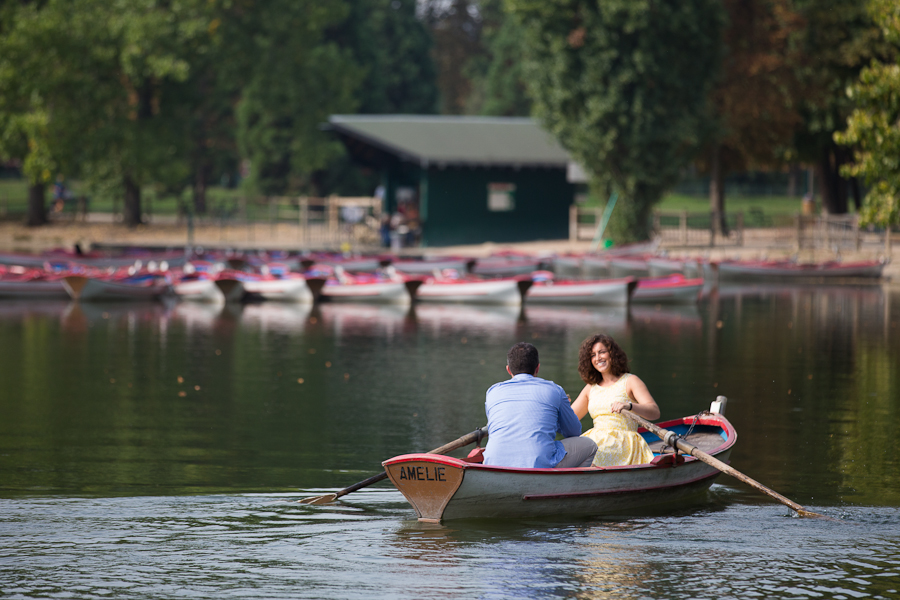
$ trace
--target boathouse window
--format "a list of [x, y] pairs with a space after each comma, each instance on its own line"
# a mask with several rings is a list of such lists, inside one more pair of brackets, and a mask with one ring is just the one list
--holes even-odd
[[515, 185], [510, 183], [488, 183], [488, 209], [493, 212], [510, 211], [514, 210], [515, 206]]

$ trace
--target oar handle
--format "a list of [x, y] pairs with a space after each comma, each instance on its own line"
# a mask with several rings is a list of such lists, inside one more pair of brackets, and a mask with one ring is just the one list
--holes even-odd
[[387, 478], [387, 473], [383, 470], [380, 474], [373, 476], [341, 490], [335, 494], [335, 498], [337, 498], [353, 492]]
[[658, 436], [665, 443], [680, 450], [725, 473], [734, 477], [786, 505], [794, 510], [801, 516], [822, 516], [807, 510], [803, 507], [712, 456], [681, 438], [674, 432], [660, 427], [632, 412], [623, 409], [621, 413]]
[[[476, 442], [480, 442], [487, 434], [487, 425], [481, 428], [463, 436], [454, 441], [427, 452], [429, 454], [443, 454]], [[359, 482], [341, 490], [334, 495], [335, 499], [356, 491], [382, 480], [387, 477], [386, 471], [382, 471], [381, 473]]]

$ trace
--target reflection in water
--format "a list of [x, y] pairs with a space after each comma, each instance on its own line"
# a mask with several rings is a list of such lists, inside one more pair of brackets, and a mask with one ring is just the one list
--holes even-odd
[[[634, 307], [630, 310], [532, 307], [516, 310], [433, 305], [405, 308], [323, 304], [316, 308], [261, 304], [227, 307], [126, 303], [114, 305], [0, 301], [0, 543], [2, 595], [101, 597], [119, 589], [136, 598], [401, 598], [742, 598], [746, 597], [895, 598], [900, 594], [900, 475], [895, 452], [900, 390], [900, 313], [897, 292], [877, 287], [755, 287], [724, 289], [694, 307]], [[534, 340], [541, 353], [541, 374], [575, 393], [583, 386], [575, 368], [580, 340], [599, 329], [620, 337], [635, 370], [647, 383], [667, 419], [697, 412], [719, 393], [729, 396], [728, 414], [741, 436], [731, 457], [733, 466], [813, 510], [839, 518], [839, 523], [790, 518], [790, 510], [724, 476], [693, 506], [611, 519], [419, 524], [399, 492], [381, 482], [321, 508], [293, 504], [303, 488], [336, 490], [376, 474], [387, 456], [434, 448], [484, 424], [484, 390], [505, 377], [505, 353], [513, 341]]]
[[464, 335], [472, 333], [486, 334], [489, 339], [504, 339], [514, 333], [522, 312], [520, 307], [510, 306], [484, 306], [434, 303], [416, 305], [412, 313], [420, 331], [426, 332], [435, 338], [445, 335]]
[[324, 328], [332, 333], [336, 339], [342, 339], [347, 336], [382, 337], [388, 341], [400, 335], [409, 328], [410, 320], [410, 306], [387, 304], [340, 303], [326, 303], [316, 306], [310, 318], [320, 320]]
[[607, 330], [614, 331], [624, 329], [628, 316], [628, 308], [616, 306], [602, 307], [556, 307], [536, 305], [537, 306], [526, 306], [524, 312], [525, 319], [532, 323], [545, 323], [557, 326], [574, 326], [582, 328], [593, 328], [599, 330]]

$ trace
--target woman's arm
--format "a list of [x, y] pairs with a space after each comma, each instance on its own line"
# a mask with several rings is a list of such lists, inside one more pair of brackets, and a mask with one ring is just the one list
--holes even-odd
[[646, 419], [651, 420], [659, 419], [660, 411], [658, 406], [651, 395], [645, 383], [636, 376], [631, 374], [626, 381], [626, 390], [630, 403], [613, 402], [610, 409], [617, 414], [624, 409], [628, 410]]
[[588, 410], [589, 394], [591, 386], [589, 383], [582, 390], [576, 399], [571, 405], [572, 410], [574, 411], [579, 420], [580, 420], [587, 414]]

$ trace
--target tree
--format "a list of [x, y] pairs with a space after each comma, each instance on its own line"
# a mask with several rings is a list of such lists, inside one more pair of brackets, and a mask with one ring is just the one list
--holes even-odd
[[59, 148], [54, 152], [50, 131], [50, 115], [42, 95], [35, 92], [29, 84], [43, 70], [31, 58], [34, 52], [28, 33], [28, 26], [37, 12], [37, 4], [28, 2], [20, 4], [5, 4], [0, 7], [0, 158], [21, 160], [23, 174], [28, 183], [28, 205], [26, 223], [30, 226], [44, 225], [47, 221], [45, 201], [46, 187], [58, 170], [59, 160]]
[[853, 190], [857, 206], [860, 202], [858, 187], [841, 176], [841, 167], [851, 160], [851, 151], [834, 142], [834, 133], [844, 127], [853, 106], [846, 93], [847, 88], [859, 79], [860, 72], [873, 59], [886, 60], [890, 52], [881, 32], [866, 9], [866, 0], [794, 0], [794, 5], [806, 25], [796, 33], [792, 40], [800, 52], [795, 67], [801, 87], [796, 103], [803, 120], [793, 143], [799, 160], [815, 165], [824, 211], [834, 214], [847, 213], [849, 189]]
[[433, 43], [430, 33], [422, 21], [417, 18], [415, 0], [394, 0], [390, 3], [379, 0], [356, 0], [349, 4], [347, 17], [330, 32], [327, 39], [350, 51], [354, 62], [362, 68], [362, 81], [356, 93], [359, 114], [435, 114], [438, 108], [439, 96], [436, 79], [436, 68], [431, 54]]
[[727, 172], [755, 167], [772, 167], [781, 165], [789, 155], [792, 141], [801, 120], [794, 103], [800, 89], [793, 66], [798, 59], [790, 40], [802, 26], [802, 19], [792, 9], [789, 0], [726, 0], [724, 4], [728, 17], [723, 37], [724, 53], [721, 74], [712, 92], [715, 126], [703, 157], [710, 175], [710, 207], [716, 230], [726, 232], [724, 178]]
[[134, 226], [141, 222], [141, 185], [151, 181], [183, 178], [183, 123], [177, 109], [175, 89], [188, 77], [191, 50], [208, 37], [207, 1], [197, 0], [171, 3], [154, 0], [52, 0], [20, 6], [11, 17], [9, 33], [5, 38], [5, 73], [20, 84], [14, 95], [4, 89], [3, 96], [28, 99], [20, 114], [41, 115], [38, 120], [46, 130], [49, 150], [43, 154], [54, 158], [54, 167], [85, 178], [96, 188], [106, 187], [124, 195], [124, 223]]
[[315, 0], [280, 0], [276, 2], [259, 2], [244, 24], [256, 41], [253, 57], [255, 62], [238, 107], [238, 140], [242, 155], [250, 160], [251, 170], [248, 185], [265, 194], [280, 194], [300, 189], [315, 170], [322, 168], [342, 152], [339, 143], [319, 130], [333, 112], [349, 112], [356, 108], [354, 93], [363, 73], [353, 62], [350, 52], [324, 39], [325, 30], [345, 17], [345, 6], [339, 2], [322, 3]]
[[484, 52], [481, 37], [481, 22], [478, 2], [474, 0], [422, 0], [421, 5], [422, 18], [431, 31], [434, 42], [434, 58], [437, 68], [437, 79], [440, 92], [440, 113], [445, 114], [465, 114], [474, 87], [466, 70], [472, 59]]
[[648, 239], [651, 206], [676, 182], [684, 165], [694, 157], [709, 120], [708, 94], [718, 67], [724, 16], [720, 3], [713, 0], [691, 0], [677, 3], [654, 0], [507, 0], [506, 6], [521, 23], [526, 54], [526, 71], [537, 114], [544, 124], [591, 174], [593, 190], [602, 195], [613, 189], [622, 197], [610, 223], [610, 232], [619, 241]]
[[892, 60], [883, 62], [874, 60], [862, 71], [858, 82], [848, 90], [848, 95], [856, 107], [848, 118], [846, 131], [835, 133], [835, 142], [855, 149], [855, 160], [843, 166], [841, 172], [844, 176], [862, 177], [869, 187], [861, 213], [861, 223], [878, 225], [884, 227], [900, 224], [900, 50], [900, 5], [891, 0], [872, 0], [869, 7], [874, 20], [881, 27], [887, 41], [896, 45]]
[[472, 90], [467, 101], [466, 112], [490, 116], [530, 116], [532, 103], [527, 90], [522, 58], [522, 34], [515, 19], [504, 10], [502, 0], [480, 0], [478, 8], [481, 24], [480, 29], [482, 52], [471, 57], [465, 71], [471, 82]]

